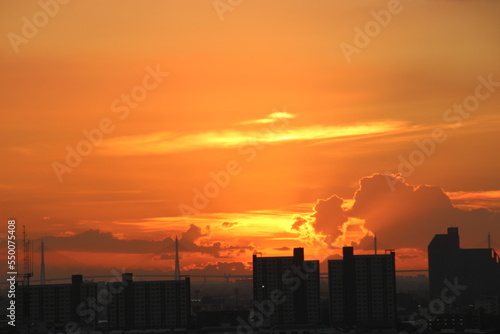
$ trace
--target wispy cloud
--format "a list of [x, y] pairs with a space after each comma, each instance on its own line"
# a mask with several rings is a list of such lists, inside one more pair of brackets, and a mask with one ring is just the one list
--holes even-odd
[[[373, 122], [334, 126], [314, 125], [310, 126], [288, 127], [280, 131], [265, 131], [261, 129], [251, 130], [225, 130], [185, 134], [169, 132], [161, 132], [143, 135], [121, 137], [109, 139], [101, 146], [100, 155], [135, 155], [168, 154], [179, 152], [192, 151], [213, 148], [232, 148], [247, 144], [252, 145], [256, 143], [262, 144], [279, 143], [298, 141], [312, 141], [329, 139], [346, 140], [362, 136], [395, 133], [402, 131], [407, 125], [404, 121], [387, 121], [385, 122]], [[291, 118], [295, 116], [284, 112], [270, 114], [268, 118], [252, 121], [250, 123], [266, 123], [285, 118]]]
[[282, 119], [291, 119], [296, 117], [296, 116], [287, 112], [273, 112], [265, 118], [261, 119], [246, 121], [238, 123], [237, 124], [245, 125], [250, 124], [268, 124], [276, 121]]
[[446, 193], [449, 197], [455, 206], [466, 209], [470, 209], [485, 208], [495, 211], [500, 211], [500, 190], [492, 190], [488, 191], [470, 191], [466, 192], [464, 191], [448, 192]]

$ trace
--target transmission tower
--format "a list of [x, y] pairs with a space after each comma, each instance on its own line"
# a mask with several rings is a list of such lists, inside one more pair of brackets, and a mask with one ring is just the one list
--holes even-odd
[[23, 284], [29, 285], [30, 278], [33, 276], [33, 265], [32, 261], [33, 253], [33, 249], [31, 241], [27, 239], [27, 235], [25, 226], [23, 224], [23, 272], [18, 275], [22, 277]]
[[30, 302], [31, 300], [30, 295], [31, 293], [29, 285], [30, 283], [30, 279], [33, 275], [33, 265], [32, 261], [33, 253], [33, 249], [31, 241], [27, 239], [27, 235], [25, 225], [23, 225], [23, 271], [17, 275], [23, 278], [22, 279], [23, 285], [27, 285], [24, 290], [24, 294], [25, 314], [25, 323], [23, 324], [27, 326], [27, 333], [30, 334]]

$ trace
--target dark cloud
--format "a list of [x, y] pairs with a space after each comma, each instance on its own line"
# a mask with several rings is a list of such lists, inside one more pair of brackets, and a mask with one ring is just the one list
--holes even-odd
[[[81, 273], [84, 277], [95, 276], [107, 276], [94, 279], [97, 281], [108, 281], [120, 279], [122, 273], [127, 272], [132, 272], [134, 276], [149, 275], [157, 275], [160, 279], [170, 277], [170, 280], [174, 274], [174, 270], [167, 270], [161, 267], [149, 268], [145, 268], [138, 266], [133, 266], [125, 268], [118, 267], [114, 268], [109, 268], [98, 266], [86, 266], [72, 264], [74, 265], [54, 266], [47, 265], [47, 270], [49, 274], [48, 278], [50, 283], [57, 283], [62, 281], [50, 281], [50, 279], [59, 278], [69, 280], [73, 274]], [[194, 276], [199, 275], [223, 275], [227, 274], [236, 275], [252, 275], [252, 270], [241, 262], [217, 262], [214, 264], [208, 264], [199, 267], [186, 270], [181, 269], [181, 274]], [[32, 280], [36, 283], [40, 275], [36, 273]], [[136, 277], [135, 280], [148, 279], [154, 279], [154, 277], [148, 277], [144, 278]]]
[[313, 225], [316, 231], [328, 235], [333, 239], [342, 234], [339, 228], [348, 219], [342, 207], [343, 199], [335, 195], [334, 195], [325, 200], [319, 198], [314, 208], [314, 213], [312, 216], [314, 219]]
[[[316, 231], [330, 236], [330, 240], [335, 240], [341, 233], [340, 228], [350, 217], [365, 220], [364, 227], [376, 234], [379, 242], [379, 249], [388, 248], [417, 248], [424, 251], [434, 235], [438, 233], [445, 233], [448, 226], [458, 226], [463, 240], [469, 239], [473, 247], [475, 242], [485, 239], [488, 231], [500, 237], [500, 214], [483, 208], [479, 209], [466, 210], [455, 207], [449, 197], [440, 187], [428, 185], [413, 186], [400, 177], [394, 175], [374, 174], [360, 179], [360, 185], [354, 195], [354, 204], [350, 210], [342, 210], [343, 199], [334, 195], [325, 200], [319, 200], [315, 206], [313, 216], [315, 220], [313, 224]], [[373, 236], [366, 236], [359, 241], [358, 247], [362, 249], [373, 249]], [[347, 225], [346, 230], [355, 227]], [[485, 247], [485, 243], [476, 247]]]
[[248, 268], [241, 262], [218, 262], [215, 264], [208, 264], [202, 268], [189, 269], [189, 271], [182, 272], [182, 274], [197, 275], [219, 275], [223, 274], [242, 275], [252, 275], [252, 271]]
[[227, 228], [228, 228], [228, 229], [233, 227], [239, 223], [236, 222], [223, 222], [221, 225], [222, 227]]
[[289, 251], [292, 249], [289, 247], [280, 247], [278, 248], [274, 248], [275, 250], [282, 251]]
[[104, 232], [97, 229], [90, 229], [86, 231], [69, 236], [47, 236], [43, 238], [46, 248], [61, 251], [79, 251], [105, 253], [111, 253], [115, 252], [124, 253], [150, 253], [155, 251], [164, 244], [167, 243], [168, 238], [162, 241], [134, 240], [122, 240], [118, 239], [110, 232]]
[[356, 249], [369, 250], [373, 250], [374, 248], [374, 237], [369, 235], [366, 235], [356, 244], [349, 245], [358, 248]]
[[[170, 258], [175, 252], [175, 243], [174, 239], [169, 237], [160, 241], [142, 240], [124, 240], [114, 237], [111, 232], [104, 232], [97, 229], [91, 229], [81, 233], [69, 236], [49, 236], [43, 238], [46, 248], [58, 251], [77, 251], [103, 253], [153, 254], [165, 258]], [[223, 245], [219, 242], [215, 242], [207, 245], [201, 245], [197, 242], [202, 238], [210, 236], [211, 232], [209, 226], [204, 230], [193, 224], [182, 234], [179, 240], [179, 252], [196, 252], [205, 254], [209, 254], [215, 257], [231, 257], [234, 253], [241, 254], [242, 251], [254, 249], [249, 246], [227, 245]], [[39, 240], [35, 242], [39, 244]]]
[[[175, 253], [164, 253], [166, 254], [161, 254], [160, 256], [153, 259], [154, 260], [174, 260], [175, 258]], [[179, 258], [182, 258], [180, 255]]]
[[294, 217], [294, 222], [292, 226], [292, 229], [297, 230], [299, 230], [301, 226], [308, 222], [307, 221], [307, 220], [302, 217], [298, 216]]
[[392, 175], [375, 174], [369, 177], [361, 178], [360, 187], [356, 192], [354, 198], [355, 202], [348, 215], [366, 220], [365, 226], [376, 234], [380, 238], [384, 239], [384, 244], [391, 248], [400, 248], [407, 247], [425, 249], [435, 233], [445, 233], [448, 226], [459, 226], [462, 236], [473, 236], [482, 233], [486, 235], [487, 231], [493, 231], [500, 232], [500, 217], [497, 213], [484, 209], [475, 209], [468, 211], [454, 207], [450, 199], [441, 188], [436, 186], [422, 185], [415, 187], [407, 183], [402, 179]]

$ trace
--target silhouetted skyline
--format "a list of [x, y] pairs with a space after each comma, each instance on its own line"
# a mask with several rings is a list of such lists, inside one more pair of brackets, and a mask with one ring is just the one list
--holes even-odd
[[[207, 325], [239, 333], [251, 330], [271, 330], [280, 326], [312, 331], [328, 325], [334, 328], [363, 328], [367, 330], [388, 330], [414, 327], [419, 333], [428, 328], [439, 331], [443, 329], [488, 329], [500, 325], [499, 299], [500, 257], [491, 248], [473, 249], [461, 249], [457, 227], [448, 227], [448, 234], [436, 234], [429, 244], [429, 291], [424, 299], [429, 305], [430, 318], [415, 322], [416, 318], [424, 316], [415, 303], [412, 314], [398, 304], [406, 305], [405, 296], [398, 294], [396, 280], [395, 251], [386, 249], [382, 255], [375, 248], [372, 254], [355, 254], [353, 247], [343, 247], [343, 259], [328, 260], [328, 284], [320, 285], [320, 262], [308, 260], [303, 248], [294, 248], [292, 256], [264, 257], [258, 253], [253, 255], [253, 277], [243, 278], [251, 281], [253, 297], [239, 301], [237, 288], [234, 302], [225, 303], [232, 298], [226, 294], [219, 302], [199, 296], [200, 289], [192, 286], [190, 277], [176, 273], [175, 278], [140, 281], [133, 280], [133, 273], [115, 273], [115, 277], [107, 282], [84, 281], [84, 275], [73, 275], [71, 284], [29, 284], [28, 279], [17, 285], [18, 328], [26, 330], [29, 322], [33, 331], [56, 330], [66, 328], [90, 330], [139, 330], [176, 328], [181, 331], [194, 330], [205, 331]], [[415, 299], [423, 290], [415, 289], [412, 293]], [[182, 255], [176, 252], [176, 260]]]

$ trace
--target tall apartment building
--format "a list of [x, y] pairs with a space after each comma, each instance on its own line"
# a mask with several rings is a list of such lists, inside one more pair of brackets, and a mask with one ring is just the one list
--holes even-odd
[[[460, 244], [458, 228], [454, 227], [449, 227], [446, 234], [436, 234], [428, 246], [429, 280], [431, 298], [443, 298], [443, 295], [453, 298], [453, 306], [457, 307], [472, 304], [476, 301], [483, 300], [487, 297], [492, 297], [497, 300], [500, 296], [500, 258], [492, 248], [464, 249], [460, 248]], [[459, 286], [458, 290], [453, 287]]]
[[391, 251], [389, 254], [377, 255], [354, 255], [353, 247], [343, 247], [343, 260], [328, 260], [330, 304], [331, 321], [333, 325], [360, 325], [373, 328], [394, 328], [396, 317], [395, 257], [395, 253]]
[[118, 282], [108, 283], [108, 288], [113, 297], [107, 309], [108, 328], [128, 330], [126, 329], [152, 329], [156, 328], [175, 329], [185, 329], [189, 326], [190, 316], [190, 280], [188, 276], [183, 280], [155, 281], [133, 281], [133, 275], [129, 273], [122, 274], [122, 282]]
[[254, 308], [256, 314], [262, 317], [264, 325], [318, 324], [319, 320], [320, 299], [319, 288], [319, 261], [304, 261], [304, 248], [295, 248], [291, 257], [264, 257], [253, 254], [253, 274]]
[[17, 295], [16, 300], [18, 312], [17, 322], [20, 328], [35, 324], [37, 329], [63, 328], [69, 322], [90, 328], [94, 328], [98, 320], [97, 316], [87, 318], [87, 313], [84, 317], [78, 313], [79, 305], [87, 299], [96, 300], [98, 289], [96, 283], [83, 282], [82, 275], [72, 275], [72, 284], [24, 285], [19, 284], [17, 287]]
[[84, 282], [82, 275], [72, 275], [72, 284], [53, 284], [24, 286], [18, 284], [16, 300], [18, 329], [31, 324], [31, 329], [43, 332], [52, 331], [63, 331], [68, 328], [90, 331], [97, 329], [114, 330], [159, 329], [187, 329], [190, 321], [190, 281], [189, 276], [183, 280], [146, 281], [134, 282], [132, 273], [122, 274], [122, 281], [103, 283]]

